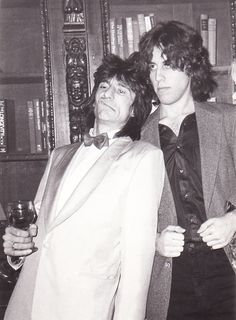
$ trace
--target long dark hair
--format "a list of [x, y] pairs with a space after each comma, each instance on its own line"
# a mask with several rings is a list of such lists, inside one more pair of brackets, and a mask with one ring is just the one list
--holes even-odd
[[202, 39], [199, 33], [191, 27], [183, 23], [176, 21], [168, 21], [166, 22], [160, 22], [148, 32], [142, 36], [139, 46], [141, 56], [144, 62], [148, 64], [151, 62], [152, 58], [153, 50], [155, 46], [161, 49], [167, 58], [165, 64], [170, 66], [174, 70], [176, 69], [184, 72], [191, 77], [191, 90], [194, 100], [199, 101], [206, 101], [217, 86], [209, 59], [208, 51], [202, 44]]
[[139, 53], [137, 52], [125, 60], [124, 60], [117, 56], [112, 54], [109, 55], [104, 58], [102, 64], [98, 68], [94, 75], [94, 87], [90, 97], [85, 103], [89, 110], [87, 125], [88, 129], [94, 125], [94, 117], [93, 106], [95, 102], [95, 98], [98, 87], [101, 82], [106, 81], [114, 77], [127, 85], [135, 94], [135, 98], [132, 106], [133, 112], [133, 116], [129, 118], [126, 124], [120, 131], [116, 133], [116, 137], [129, 136], [133, 140], [139, 140], [141, 128], [151, 111], [151, 104], [154, 93], [152, 86], [149, 79], [149, 72], [141, 69], [137, 62], [139, 59]]

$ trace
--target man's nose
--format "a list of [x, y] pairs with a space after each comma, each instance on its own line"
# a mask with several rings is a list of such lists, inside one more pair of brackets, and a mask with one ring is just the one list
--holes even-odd
[[159, 81], [164, 78], [164, 76], [163, 69], [161, 68], [157, 68], [156, 71], [155, 76], [155, 80], [158, 81]]
[[103, 96], [106, 98], [112, 98], [113, 94], [113, 90], [112, 87], [110, 87], [106, 88], [103, 92]]

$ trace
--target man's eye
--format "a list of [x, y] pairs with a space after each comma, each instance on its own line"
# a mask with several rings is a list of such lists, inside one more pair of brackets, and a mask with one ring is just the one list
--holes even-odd
[[168, 64], [167, 63], [166, 61], [163, 65], [163, 68], [166, 69], [170, 69], [172, 67]]
[[118, 92], [123, 95], [126, 94], [127, 91], [126, 90], [122, 88], [118, 88]]
[[153, 63], [149, 64], [149, 69], [152, 70], [156, 70], [157, 69], [157, 65]]
[[99, 88], [107, 88], [108, 86], [108, 84], [106, 83], [100, 83]]

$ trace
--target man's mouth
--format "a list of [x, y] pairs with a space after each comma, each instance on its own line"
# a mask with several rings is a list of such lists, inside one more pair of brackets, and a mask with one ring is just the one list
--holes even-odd
[[160, 91], [164, 91], [169, 89], [169, 87], [158, 87], [157, 90]]
[[115, 109], [111, 106], [111, 105], [107, 103], [103, 100], [101, 98], [100, 102], [107, 107], [113, 110]]

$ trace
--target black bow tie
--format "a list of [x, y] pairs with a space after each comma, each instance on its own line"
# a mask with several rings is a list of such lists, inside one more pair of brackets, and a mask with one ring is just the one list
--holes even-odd
[[107, 134], [108, 133], [103, 133], [93, 137], [88, 133], [87, 133], [85, 134], [84, 135], [84, 145], [87, 146], [91, 146], [89, 145], [93, 144], [99, 149], [100, 149], [105, 146], [109, 146], [109, 138]]

